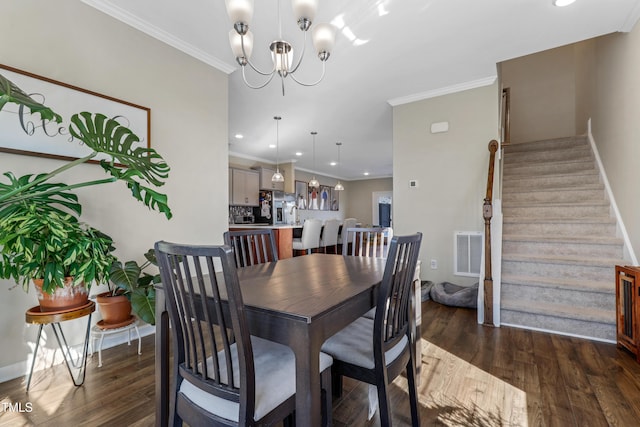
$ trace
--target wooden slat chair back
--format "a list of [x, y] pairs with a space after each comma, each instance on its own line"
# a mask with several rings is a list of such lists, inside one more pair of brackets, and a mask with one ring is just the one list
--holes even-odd
[[350, 236], [348, 242], [343, 244], [343, 255], [386, 258], [389, 249], [391, 240], [393, 236], [393, 229], [389, 227], [383, 228], [379, 227], [371, 228], [356, 228], [347, 229], [347, 235]]
[[333, 374], [334, 394], [339, 394], [342, 383], [341, 379], [342, 375], [377, 386], [381, 425], [391, 426], [391, 408], [387, 391], [389, 384], [406, 368], [412, 420], [412, 425], [418, 427], [419, 423], [416, 382], [415, 349], [412, 344], [410, 306], [411, 292], [422, 236], [421, 232], [407, 236], [396, 236], [391, 241], [383, 276], [379, 289], [374, 319], [361, 317], [329, 339], [322, 345], [322, 350], [334, 357]]
[[[260, 407], [260, 394], [256, 390], [259, 366], [254, 366], [254, 352], [260, 353], [259, 343], [265, 341], [268, 345], [282, 347], [286, 353], [288, 347], [250, 336], [236, 269], [236, 262], [231, 246], [196, 246], [157, 242], [155, 247], [170, 320], [173, 346], [173, 379], [170, 394], [170, 425], [182, 425], [183, 421], [190, 425], [236, 425], [240, 426], [275, 423], [287, 417], [295, 408], [295, 383], [291, 396], [278, 404], [259, 420], [256, 410]], [[291, 374], [295, 375], [295, 358], [291, 351]]]
[[244, 267], [278, 260], [277, 250], [274, 233], [272, 229], [265, 229], [263, 230], [237, 230], [225, 232], [223, 236], [225, 244], [233, 248], [235, 261], [237, 267]]

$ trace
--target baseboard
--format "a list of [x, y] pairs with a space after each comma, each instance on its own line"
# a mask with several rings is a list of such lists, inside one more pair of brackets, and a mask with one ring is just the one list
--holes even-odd
[[616, 341], [580, 335], [556, 331], [539, 328], [531, 327], [520, 325], [516, 325], [508, 323], [502, 323], [501, 326], [505, 326], [520, 329], [529, 330], [551, 334], [564, 336], [594, 341], [612, 344], [616, 344]]
[[[17, 378], [28, 375], [29, 369], [31, 365], [31, 356], [30, 354], [28, 360], [26, 360], [2, 367], [0, 367], [0, 382], [5, 382]], [[123, 344], [127, 342], [127, 334], [123, 333], [124, 334], [116, 334], [108, 336], [105, 336], [102, 348], [103, 350]], [[150, 335], [155, 333], [155, 326], [146, 324], [139, 327], [140, 336], [142, 337]], [[60, 351], [55, 351], [55, 355], [51, 350], [53, 360], [46, 364], [47, 367], [63, 363], [64, 360]], [[44, 369], [36, 367], [33, 372]], [[95, 359], [97, 365], [97, 353]]]

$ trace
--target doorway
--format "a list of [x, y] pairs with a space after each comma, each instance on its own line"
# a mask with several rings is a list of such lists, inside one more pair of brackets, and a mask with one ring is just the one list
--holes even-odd
[[382, 192], [372, 192], [372, 226], [393, 227], [392, 209], [392, 191], [386, 191]]

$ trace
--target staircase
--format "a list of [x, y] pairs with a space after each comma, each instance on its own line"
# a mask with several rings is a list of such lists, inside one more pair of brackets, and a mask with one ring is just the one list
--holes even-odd
[[504, 156], [502, 201], [503, 205], [503, 237], [501, 293], [501, 320], [502, 324], [611, 341], [615, 341], [615, 265], [623, 263], [623, 240], [616, 237], [616, 222], [610, 213], [610, 208], [591, 148], [586, 137], [573, 137], [506, 146]]

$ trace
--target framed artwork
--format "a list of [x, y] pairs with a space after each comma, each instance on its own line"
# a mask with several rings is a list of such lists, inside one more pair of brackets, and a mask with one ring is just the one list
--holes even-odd
[[295, 202], [298, 209], [308, 209], [308, 186], [307, 182], [295, 180]]
[[[69, 133], [69, 125], [72, 115], [82, 112], [100, 113], [117, 121], [128, 128], [140, 138], [136, 145], [150, 147], [150, 109], [128, 102], [14, 68], [0, 64], [0, 73], [37, 101], [45, 105], [63, 117], [63, 123], [41, 121], [39, 115], [31, 115], [29, 111], [13, 104], [6, 104], [0, 112], [0, 152], [35, 156], [66, 160], [71, 160], [83, 157], [91, 153], [91, 149], [85, 146]], [[92, 162], [97, 163], [106, 156], [97, 155]]]
[[317, 187], [308, 187], [308, 209], [313, 210], [318, 210], [320, 205], [319, 204], [319, 188]]
[[332, 200], [331, 195], [332, 187], [321, 185], [319, 189], [319, 209], [327, 211], [331, 210]]
[[334, 211], [338, 211], [339, 209], [339, 197], [340, 191], [336, 191], [332, 186], [331, 191], [331, 210]]

